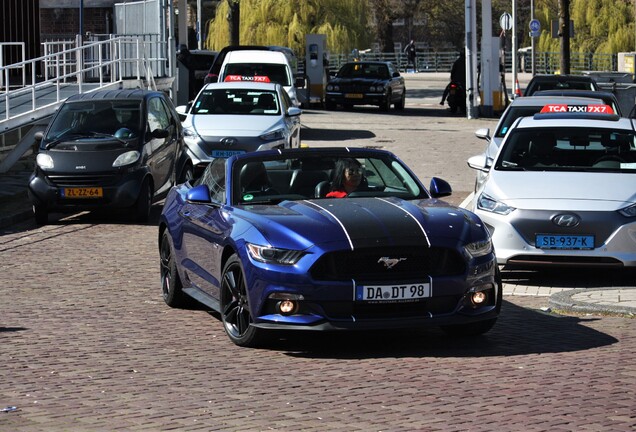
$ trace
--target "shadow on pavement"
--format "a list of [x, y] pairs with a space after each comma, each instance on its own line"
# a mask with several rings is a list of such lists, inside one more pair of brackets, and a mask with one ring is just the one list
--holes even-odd
[[354, 359], [396, 357], [475, 357], [475, 358], [583, 351], [616, 343], [617, 339], [586, 326], [585, 323], [592, 320], [575, 317], [554, 315], [520, 307], [504, 300], [500, 318], [493, 329], [485, 335], [472, 338], [451, 338], [438, 329], [373, 332], [313, 333], [287, 333], [284, 338], [273, 343], [267, 348], [283, 352], [290, 356], [312, 358]]

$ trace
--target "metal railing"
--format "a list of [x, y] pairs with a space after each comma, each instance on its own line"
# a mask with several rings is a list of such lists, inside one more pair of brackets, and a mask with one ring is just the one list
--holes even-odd
[[[152, 65], [164, 65], [158, 68], [163, 75], [167, 69], [168, 60], [166, 56], [159, 57], [156, 53], [165, 53], [165, 42], [153, 41], [149, 42], [135, 36], [114, 36], [105, 40], [83, 44], [78, 41], [58, 41], [44, 45], [44, 56], [8, 65], [0, 65], [0, 72], [3, 84], [0, 88], [4, 98], [4, 115], [0, 117], [0, 122], [27, 115], [43, 108], [59, 105], [67, 96], [62, 96], [62, 88], [71, 84], [77, 87], [77, 92], [81, 93], [114, 86], [126, 79], [136, 79], [149, 88], [154, 88], [154, 80], [157, 75]], [[38, 90], [54, 89], [54, 97], [52, 101], [43, 105], [37, 103]], [[21, 86], [10, 86], [11, 75], [20, 69], [24, 77]], [[15, 105], [11, 105], [11, 99], [29, 96], [30, 101]], [[30, 105], [25, 112], [24, 105]]]
[[[618, 65], [618, 55], [609, 53], [586, 53], [572, 52], [570, 57], [571, 73], [581, 73], [587, 71], [617, 71]], [[453, 63], [462, 53], [454, 51], [444, 52], [422, 52], [417, 54], [417, 69], [421, 72], [450, 72]], [[540, 73], [557, 73], [560, 68], [561, 52], [535, 52], [535, 72]], [[407, 56], [400, 52], [384, 53], [370, 52], [361, 54], [360, 60], [371, 60], [390, 61], [401, 70], [406, 70], [407, 64]], [[345, 63], [354, 59], [353, 54], [331, 54], [329, 66], [331, 70], [337, 70]], [[518, 62], [519, 72], [531, 72], [531, 52], [518, 52]], [[506, 72], [512, 72], [512, 52], [506, 51], [504, 60]]]

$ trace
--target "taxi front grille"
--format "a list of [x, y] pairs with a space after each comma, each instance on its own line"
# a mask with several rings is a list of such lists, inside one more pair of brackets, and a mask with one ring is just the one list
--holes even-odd
[[[311, 275], [314, 279], [331, 281], [340, 280], [355, 280], [359, 283], [366, 281], [380, 282], [385, 281], [398, 281], [421, 280], [430, 276], [442, 276], [459, 275], [465, 273], [466, 265], [461, 255], [452, 249], [444, 248], [428, 248], [417, 246], [418, 247], [375, 248], [357, 249], [353, 251], [339, 251], [326, 254], [319, 259], [311, 269]], [[395, 260], [395, 264], [391, 266], [391, 260]]]

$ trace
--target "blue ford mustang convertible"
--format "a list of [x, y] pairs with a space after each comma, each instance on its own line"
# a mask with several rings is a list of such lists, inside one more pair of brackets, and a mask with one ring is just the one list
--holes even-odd
[[[254, 152], [211, 161], [200, 178], [173, 188], [166, 199], [159, 226], [160, 267], [163, 296], [167, 304], [176, 308], [194, 299], [220, 313], [228, 337], [238, 346], [259, 346], [276, 330], [334, 330], [397, 329], [439, 326], [452, 335], [475, 335], [485, 333], [494, 325], [501, 307], [502, 287], [489, 232], [475, 214], [437, 199], [451, 194], [449, 183], [433, 177], [428, 191], [410, 169], [392, 153], [380, 150], [353, 148], [305, 148]], [[354, 166], [357, 188], [344, 193], [338, 179], [347, 178]]]

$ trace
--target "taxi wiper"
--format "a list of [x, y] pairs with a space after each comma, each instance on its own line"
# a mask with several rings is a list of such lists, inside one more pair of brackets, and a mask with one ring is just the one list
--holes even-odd
[[86, 131], [84, 132], [72, 132], [62, 135], [58, 137], [52, 141], [46, 144], [45, 149], [48, 150], [62, 142], [67, 141], [90, 137], [102, 137], [113, 138], [115, 139], [125, 146], [128, 143], [122, 139], [110, 134], [90, 131]]

